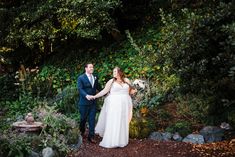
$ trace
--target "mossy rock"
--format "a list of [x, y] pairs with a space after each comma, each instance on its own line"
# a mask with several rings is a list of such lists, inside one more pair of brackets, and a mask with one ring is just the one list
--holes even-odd
[[67, 135], [68, 143], [71, 144], [75, 144], [79, 141], [78, 140], [80, 133], [79, 128], [73, 128], [69, 130]]

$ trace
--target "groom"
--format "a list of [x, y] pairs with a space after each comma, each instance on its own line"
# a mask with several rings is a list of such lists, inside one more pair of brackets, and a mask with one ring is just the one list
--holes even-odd
[[79, 92], [80, 97], [79, 102], [80, 122], [80, 128], [81, 134], [83, 137], [85, 132], [86, 126], [86, 122], [88, 118], [89, 129], [88, 140], [93, 143], [97, 143], [96, 142], [94, 139], [94, 134], [95, 136], [94, 129], [95, 125], [96, 107], [96, 100], [92, 100], [91, 97], [91, 95], [95, 95], [96, 94], [96, 90], [100, 90], [100, 85], [99, 85], [97, 77], [93, 75], [94, 68], [93, 64], [89, 63], [85, 65], [85, 73], [79, 76], [78, 78], [77, 85]]

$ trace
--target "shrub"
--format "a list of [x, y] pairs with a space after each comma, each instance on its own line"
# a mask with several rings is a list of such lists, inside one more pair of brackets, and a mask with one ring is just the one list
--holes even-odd
[[209, 110], [208, 112], [210, 106], [213, 101], [210, 101], [210, 98], [196, 95], [186, 95], [177, 98], [177, 113], [181, 116], [187, 119], [193, 124], [204, 123], [208, 122], [208, 118], [207, 120]]
[[79, 130], [77, 123], [73, 120], [69, 118], [62, 114], [58, 113], [55, 107], [50, 107], [46, 105], [44, 106], [39, 108], [34, 111], [39, 114], [38, 115], [40, 121], [41, 120], [45, 126], [42, 131], [43, 132], [39, 135], [43, 138], [42, 144], [43, 142], [44, 147], [48, 146], [58, 150], [59, 154], [63, 156], [63, 155], [67, 154], [70, 148], [69, 147], [70, 144], [77, 144], [80, 133]]
[[[201, 121], [204, 117], [203, 113], [208, 117], [210, 116], [211, 123], [216, 123], [227, 119], [226, 115], [232, 107], [223, 106], [221, 102], [224, 99], [228, 99], [231, 103], [235, 100], [230, 94], [235, 91], [233, 76], [234, 58], [235, 58], [234, 49], [234, 33], [235, 35], [234, 26], [234, 13], [232, 3], [224, 3], [222, 2], [215, 6], [206, 5], [200, 8], [194, 9], [182, 9], [177, 15], [177, 17], [172, 14], [165, 14], [160, 10], [163, 26], [160, 31], [160, 37], [158, 41], [158, 48], [156, 62], [162, 64], [162, 69], [163, 79], [173, 75], [178, 79], [178, 91], [183, 95], [192, 93], [200, 97], [198, 103], [192, 99], [193, 104], [197, 104], [194, 106], [189, 104], [192, 115]], [[228, 80], [225, 85], [223, 80]], [[187, 105], [183, 105], [185, 109], [187, 109]], [[218, 114], [224, 116], [221, 116], [217, 119]], [[201, 106], [199, 109], [196, 107]], [[206, 110], [209, 108], [208, 113]]]
[[68, 86], [64, 88], [62, 92], [60, 92], [56, 95], [54, 99], [55, 99], [54, 102], [58, 111], [63, 113], [68, 114], [75, 113], [77, 111], [77, 107], [78, 93], [77, 87], [71, 86], [68, 85]]
[[189, 122], [185, 121], [180, 121], [176, 122], [177, 123], [171, 125], [166, 128], [166, 131], [172, 133], [178, 132], [178, 133], [184, 137], [191, 133], [192, 133], [191, 126], [191, 124]]
[[5, 102], [7, 106], [8, 111], [7, 112], [8, 116], [17, 117], [15, 116], [24, 115], [27, 113], [32, 111], [33, 109], [34, 108], [38, 106], [39, 100], [38, 98], [34, 98], [31, 93], [26, 93], [22, 95], [21, 95], [19, 99], [14, 101], [7, 101]]
[[38, 101], [39, 107], [33, 109], [32, 113], [34, 114], [35, 121], [40, 121], [45, 125], [39, 135], [37, 134], [33, 134], [21, 133], [14, 131], [10, 128], [8, 128], [1, 132], [0, 139], [0, 156], [6, 156], [13, 157], [17, 156], [22, 157], [27, 156], [32, 150], [36, 152], [40, 152], [44, 148], [48, 146], [52, 148], [57, 152], [58, 152], [58, 156], [64, 156], [72, 149], [69, 145], [77, 145], [80, 134], [78, 125], [75, 120], [71, 119], [66, 116], [62, 114], [58, 113], [55, 107], [49, 107], [47, 102], [42, 102]]
[[8, 74], [6, 75], [1, 75], [0, 78], [0, 86], [1, 84], [0, 89], [1, 87], [0, 94], [0, 101], [14, 100], [18, 98], [18, 91], [15, 85], [14, 84], [16, 81], [14, 77], [14, 74]]
[[12, 133], [2, 134], [0, 137], [0, 156], [13, 157], [23, 157], [27, 155], [32, 150], [31, 146], [31, 142], [33, 139], [33, 138], [26, 134], [17, 134], [10, 132]]
[[129, 134], [131, 138], [145, 138], [149, 136], [149, 135], [154, 129], [155, 128], [153, 120], [147, 118], [139, 117], [135, 117], [131, 120], [129, 130]]

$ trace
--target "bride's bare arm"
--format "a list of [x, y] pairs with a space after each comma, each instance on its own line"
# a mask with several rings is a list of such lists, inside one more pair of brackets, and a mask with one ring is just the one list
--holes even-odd
[[113, 79], [110, 79], [106, 84], [104, 89], [98, 93], [94, 96], [93, 96], [95, 99], [103, 96], [109, 92], [111, 88], [113, 81]]
[[131, 95], [134, 95], [137, 91], [137, 89], [136, 89], [128, 78], [125, 78], [125, 82], [128, 84], [131, 89], [130, 91], [129, 91]]

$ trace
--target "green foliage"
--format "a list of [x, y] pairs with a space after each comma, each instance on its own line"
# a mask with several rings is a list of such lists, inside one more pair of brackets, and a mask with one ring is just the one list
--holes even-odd
[[8, 115], [10, 115], [14, 117], [21, 115], [23, 115], [27, 113], [32, 111], [32, 109], [36, 107], [37, 105], [38, 107], [38, 100], [37, 98], [33, 98], [31, 94], [23, 94], [25, 95], [21, 95], [21, 96], [18, 100], [12, 101], [6, 101], [6, 105], [8, 110]]
[[15, 92], [18, 97], [14, 100], [15, 99], [10, 99], [3, 101], [1, 101], [1, 104], [6, 104], [3, 106], [7, 107], [8, 113], [8, 115], [10, 115], [14, 117], [19, 115], [23, 115], [28, 112], [32, 111], [33, 108], [37, 106], [39, 101], [38, 93], [37, 90], [35, 95], [33, 94], [34, 92], [32, 87], [36, 76], [37, 75], [36, 70], [37, 69], [33, 69], [36, 71], [31, 71], [27, 69], [27, 72], [24, 67], [22, 65], [20, 70], [16, 72], [14, 80], [10, 80], [12, 81], [11, 84], [15, 86], [14, 88], [16, 89]]
[[[48, 99], [48, 102], [52, 105], [56, 106], [61, 111], [65, 113], [72, 113], [76, 112], [76, 104], [78, 93], [76, 87], [72, 84], [72, 86], [68, 86], [69, 84], [76, 82], [76, 78], [71, 78], [70, 71], [52, 66], [49, 67], [45, 66], [41, 71], [38, 69], [22, 69], [17, 72], [15, 76], [16, 79], [6, 81], [3, 89], [7, 89], [7, 85], [10, 85], [14, 87], [15, 94], [19, 98], [11, 99], [6, 97], [4, 101], [4, 98], [1, 102], [3, 109], [8, 110], [7, 115], [15, 117], [20, 115], [24, 115], [28, 112], [31, 112], [35, 107], [39, 106], [42, 99], [48, 98], [52, 98], [52, 101]], [[5, 80], [5, 75], [2, 79]], [[11, 93], [11, 90], [8, 92]]]
[[[165, 71], [169, 73], [179, 74], [182, 81], [187, 88], [191, 88], [196, 89], [207, 84], [206, 79], [212, 79], [211, 77], [218, 79], [221, 75], [214, 77], [216, 69], [221, 68], [225, 70], [230, 67], [229, 62], [224, 66], [220, 65], [226, 57], [221, 53], [222, 49], [227, 51], [224, 53], [231, 53], [233, 48], [232, 43], [229, 43], [227, 49], [221, 45], [225, 38], [226, 39], [230, 39], [229, 34], [224, 34], [224, 25], [229, 25], [232, 21], [232, 15], [231, 4], [222, 4], [213, 9], [209, 8], [204, 8], [194, 12], [190, 11], [186, 9], [182, 10], [183, 17], [180, 20], [175, 18], [171, 15], [165, 16], [162, 12], [162, 21], [164, 25], [161, 31], [161, 39], [159, 42], [159, 50], [160, 54], [164, 59]], [[225, 18], [230, 19], [226, 24], [221, 22]], [[228, 58], [225, 59], [231, 60], [233, 59], [232, 55]], [[217, 45], [213, 43], [218, 43]], [[223, 47], [218, 47], [220, 45]]]
[[[156, 65], [154, 57], [155, 53], [156, 46], [155, 42], [155, 38], [152, 40], [153, 37], [157, 37], [158, 33], [156, 30], [150, 29], [139, 36], [135, 35], [135, 37], [139, 40], [135, 41], [134, 40], [129, 31], [125, 31], [128, 37], [129, 42], [123, 41], [122, 43], [113, 45], [107, 49], [102, 49], [97, 57], [98, 59], [94, 60], [95, 66], [95, 71], [98, 73], [101, 84], [104, 84], [108, 79], [112, 77], [112, 70], [115, 66], [119, 66], [124, 72], [127, 78], [132, 79], [138, 79], [140, 78], [145, 79], [149, 79], [153, 78], [155, 73], [160, 69], [159, 65]], [[142, 59], [144, 55], [145, 59]]]
[[71, 144], [77, 144], [80, 133], [77, 123], [73, 120], [69, 118], [62, 114], [58, 113], [55, 107], [51, 107], [47, 106], [47, 102], [42, 102], [38, 103], [40, 107], [33, 109], [34, 116], [36, 121], [40, 121], [43, 122], [44, 126], [40, 134], [39, 135], [33, 134], [15, 132], [10, 128], [2, 132], [0, 138], [0, 156], [13, 157], [17, 156], [18, 157], [23, 157], [27, 155], [32, 151], [40, 152], [44, 148], [48, 146], [52, 148], [57, 152], [59, 156], [65, 156], [71, 148], [68, 146]]
[[131, 120], [129, 130], [129, 136], [132, 138], [144, 138], [148, 137], [150, 133], [154, 130], [154, 124], [153, 120], [147, 118], [141, 117], [135, 117]]
[[43, 106], [45, 107], [39, 108], [35, 112], [40, 114], [38, 116], [45, 126], [42, 131], [40, 135], [43, 139], [42, 142], [44, 147], [48, 146], [54, 148], [59, 151], [60, 154], [64, 154], [68, 153], [69, 149], [69, 144], [77, 144], [79, 135], [80, 135], [79, 129], [77, 123], [73, 120], [69, 118], [62, 114], [58, 113], [55, 107]]
[[115, 30], [117, 30], [115, 21], [112, 16], [114, 12], [120, 5], [120, 0], [108, 0], [104, 1], [98, 0], [90, 0], [86, 1], [82, 0], [66, 0], [68, 1], [60, 0], [28, 0], [15, 3], [16, 2], [1, 2], [4, 4], [0, 6], [0, 24], [2, 22], [0, 34], [0, 45], [8, 48], [12, 50], [10, 53], [0, 53], [4, 58], [9, 59], [15, 66], [20, 63], [26, 63], [32, 65], [41, 63], [51, 54], [57, 53], [61, 51], [60, 45], [64, 43], [71, 43], [69, 42], [78, 43], [86, 38], [94, 41], [102, 39], [102, 33], [105, 32], [109, 34]]
[[154, 107], [158, 106], [162, 103], [163, 99], [163, 96], [161, 95], [157, 95], [155, 96], [154, 96], [150, 99], [149, 104], [149, 106]]
[[[209, 123], [209, 119], [207, 118], [209, 110], [209, 107], [212, 105], [213, 101], [213, 97], [209, 98], [210, 97], [206, 97], [195, 95], [185, 95], [185, 96], [177, 98], [177, 113], [183, 117], [189, 120], [191, 124], [196, 124]], [[211, 98], [212, 100], [210, 100]]]
[[191, 133], [192, 133], [191, 126], [191, 124], [189, 122], [185, 121], [179, 121], [174, 124], [166, 128], [166, 131], [172, 133], [178, 132], [180, 135], [184, 137]]
[[[3, 133], [3, 131], [9, 129], [11, 126], [11, 122], [7, 121], [7, 118], [2, 116], [1, 118], [0, 116], [0, 129]], [[0, 103], [0, 105], [1, 105], [1, 104]]]
[[166, 110], [162, 109], [158, 109], [156, 114], [157, 118], [156, 122], [157, 120], [157, 124], [161, 124], [163, 122], [169, 122], [172, 117], [171, 118], [170, 112], [169, 114]]
[[157, 106], [152, 108], [148, 110], [147, 118], [148, 118], [153, 120], [155, 124], [155, 130], [162, 130], [164, 129], [171, 124], [174, 119], [174, 115], [165, 108], [165, 106]]
[[92, 0], [87, 1], [79, 0], [58, 1], [54, 0], [48, 1], [28, 1], [24, 3], [20, 3], [20, 5], [16, 7], [12, 7], [10, 11], [14, 13], [13, 24], [8, 35], [8, 43], [16, 43], [21, 40], [28, 46], [33, 47], [35, 43], [39, 45], [41, 50], [44, 50], [48, 40], [51, 44], [57, 40], [55, 39], [66, 40], [68, 36], [74, 35], [83, 38], [90, 38], [95, 39], [100, 38], [100, 32], [105, 29], [109, 30], [115, 27], [114, 22], [110, 16], [109, 11], [114, 10], [121, 3], [117, 0], [108, 1]]
[[78, 95], [79, 97], [77, 87], [67, 86], [63, 91], [56, 95], [56, 101], [55, 101], [57, 109], [61, 112], [64, 113], [68, 114], [73, 113], [77, 110], [77, 105]]
[[8, 133], [10, 134], [1, 135], [0, 138], [0, 156], [13, 157], [23, 157], [28, 154], [32, 150], [31, 146], [31, 142], [32, 138], [25, 134], [18, 134], [18, 135], [14, 133]]
[[[0, 104], [9, 109], [10, 115], [22, 115], [39, 105], [42, 99], [46, 100], [49, 105], [79, 121], [79, 116], [76, 107], [76, 99], [78, 95], [76, 87], [77, 76], [84, 72], [84, 63], [89, 62], [95, 63], [95, 71], [98, 75], [102, 86], [112, 77], [112, 69], [116, 66], [121, 67], [128, 78], [132, 80], [141, 78], [150, 82], [150, 88], [140, 106], [135, 112], [138, 113], [146, 106], [157, 109], [153, 116], [158, 124], [165, 123], [171, 120], [170, 113], [160, 108], [163, 103], [177, 99], [177, 113], [189, 122], [178, 122], [169, 127], [170, 132], [184, 130], [183, 135], [190, 131], [186, 129], [190, 124], [215, 122], [216, 116], [218, 121], [227, 121], [234, 125], [234, 95], [235, 89], [234, 74], [235, 58], [234, 54], [235, 40], [234, 8], [231, 3], [209, 2], [205, 4], [203, 0], [186, 2], [176, 0], [172, 1], [159, 0], [150, 2], [155, 4], [151, 9], [149, 13], [155, 14], [144, 17], [151, 22], [152, 18], [159, 15], [156, 9], [162, 6], [167, 10], [160, 11], [161, 23], [148, 27], [138, 28], [134, 31], [125, 31], [127, 39], [113, 44], [108, 47], [103, 47], [103, 42], [93, 42], [101, 39], [101, 33], [116, 31], [113, 11], [120, 6], [120, 1], [116, 0], [106, 1], [85, 1], [79, 0], [57, 1], [53, 0], [45, 1], [35, 1], [29, 0], [16, 3], [10, 1], [7, 9], [0, 9], [0, 22], [3, 18], [2, 14], [10, 16], [1, 28], [3, 32], [3, 37], [0, 42], [10, 47], [9, 54], [14, 54], [10, 57], [4, 51], [0, 51], [2, 57], [19, 58], [23, 61], [32, 58], [32, 64], [38, 63], [43, 58], [46, 63], [37, 70], [20, 68], [16, 80], [11, 76], [0, 76], [0, 83], [3, 87], [0, 93], [2, 100]], [[43, 143], [49, 146], [53, 145], [63, 152], [67, 151], [67, 142], [64, 137], [69, 133], [76, 132], [76, 128], [72, 128], [67, 125], [67, 120], [53, 111], [47, 111], [53, 115], [47, 115], [45, 123], [49, 126], [44, 130], [45, 139]], [[139, 117], [132, 119], [130, 133], [131, 137], [146, 137], [151, 130], [153, 122], [147, 117]], [[53, 57], [45, 61], [47, 55], [51, 55]], [[70, 141], [75, 140], [70, 136], [66, 138]], [[10, 53], [13, 47], [15, 53]], [[19, 83], [18, 87], [12, 83]], [[11, 100], [12, 92], [14, 100]]]
[[[163, 26], [161, 29], [161, 35], [158, 44], [159, 49], [158, 52], [158, 56], [156, 60], [157, 63], [162, 63], [163, 68], [162, 69], [163, 77], [174, 75], [177, 81], [174, 81], [178, 87], [178, 91], [182, 94], [189, 93], [193, 93], [196, 95], [203, 95], [205, 99], [200, 101], [202, 105], [205, 109], [210, 108], [206, 115], [210, 115], [215, 118], [217, 114], [223, 115], [230, 110], [230, 107], [224, 107], [220, 101], [227, 98], [230, 102], [234, 100], [230, 93], [235, 91], [233, 78], [234, 54], [234, 21], [234, 11], [231, 3], [219, 3], [217, 6], [211, 7], [207, 5], [198, 9], [191, 10], [187, 9], [181, 9], [181, 16], [174, 16], [171, 14], [166, 15], [160, 10]], [[202, 120], [202, 114], [200, 117], [200, 109], [190, 107], [196, 112], [194, 116], [195, 116]], [[228, 119], [226, 116], [220, 118], [216, 120], [218, 122]], [[206, 107], [202, 104], [207, 104]], [[205, 114], [207, 113], [203, 112], [201, 113]]]
[[[18, 80], [16, 88], [19, 92], [19, 98], [14, 101], [6, 101], [5, 106], [8, 106], [12, 115], [17, 114], [23, 114], [29, 111], [38, 106], [37, 102], [41, 99], [50, 98], [53, 100], [50, 103], [56, 106], [61, 112], [66, 113], [73, 113], [76, 109], [76, 103], [78, 95], [77, 88], [75, 87], [76, 83], [76, 79], [73, 72], [70, 71], [65, 68], [58, 68], [54, 66], [46, 66], [40, 70], [37, 68], [33, 69], [19, 70], [15, 76]], [[22, 74], [22, 71], [25, 71], [25, 74]]]
[[9, 99], [13, 100], [18, 98], [18, 93], [16, 89], [16, 86], [14, 85], [15, 79], [13, 74], [8, 74], [0, 76], [0, 89], [1, 87], [0, 94], [0, 100], [2, 101], [11, 100]]
[[[44, 66], [37, 76], [36, 80], [39, 82], [34, 81], [35, 86], [40, 89], [40, 95], [43, 96], [47, 97], [54, 96], [58, 93], [61, 93], [69, 84], [73, 84], [74, 85], [76, 81], [76, 77], [78, 77], [74, 75], [74, 69], [70, 70], [66, 68], [62, 68], [55, 66], [49, 65], [51, 66]], [[44, 86], [39, 86], [42, 84]]]

